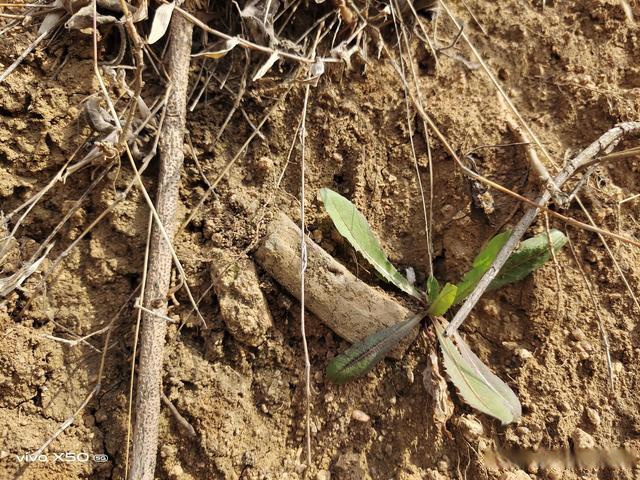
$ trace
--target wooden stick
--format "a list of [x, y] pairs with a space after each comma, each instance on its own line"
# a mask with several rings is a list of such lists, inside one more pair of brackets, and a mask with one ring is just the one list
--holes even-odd
[[[153, 480], [157, 453], [163, 355], [167, 323], [157, 318], [155, 314], [167, 316], [167, 296], [170, 284], [172, 260], [171, 247], [164, 239], [161, 230], [154, 224], [150, 242], [149, 267], [144, 296], [144, 307], [154, 312], [153, 316], [143, 311], [140, 343], [139, 372], [136, 400], [136, 419], [133, 435], [132, 462], [128, 479], [133, 480]], [[193, 24], [180, 15], [174, 15], [171, 22], [168, 56], [168, 70], [171, 77], [171, 92], [167, 104], [168, 113], [163, 127], [159, 145], [160, 153], [160, 164], [156, 205], [158, 216], [169, 238], [173, 237], [177, 226], [176, 217], [178, 190], [184, 154], [183, 146], [186, 117], [186, 102]]]
[[[464, 321], [500, 270], [517, 245], [528, 228], [533, 222], [540, 209], [536, 207], [528, 209], [514, 229], [512, 235], [500, 251], [491, 266], [458, 311], [448, 326], [445, 332], [446, 336], [452, 335]], [[559, 189], [567, 181], [580, 166], [594, 158], [602, 151], [609, 152], [625, 135], [636, 134], [640, 133], [640, 122], [628, 122], [619, 124], [604, 134], [574, 158], [568, 161], [564, 168], [554, 179], [555, 184]], [[536, 204], [545, 206], [552, 196], [552, 192], [546, 189], [536, 201]]]

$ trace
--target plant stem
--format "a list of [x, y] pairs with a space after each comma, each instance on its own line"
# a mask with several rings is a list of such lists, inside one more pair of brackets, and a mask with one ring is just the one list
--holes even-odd
[[[133, 480], [153, 480], [157, 453], [158, 437], [158, 422], [160, 409], [163, 354], [167, 324], [158, 316], [167, 316], [167, 296], [170, 284], [172, 260], [171, 247], [164, 239], [160, 229], [154, 224], [149, 246], [149, 266], [144, 298], [144, 307], [154, 313], [143, 312], [140, 343], [139, 372], [136, 399], [136, 419], [133, 436], [132, 462], [128, 479]], [[186, 117], [186, 101], [193, 25], [181, 15], [174, 15], [171, 22], [168, 53], [168, 68], [171, 92], [167, 102], [167, 115], [162, 130], [159, 146], [160, 164], [156, 202], [158, 217], [169, 237], [173, 237], [177, 227], [176, 208], [180, 175], [184, 157], [183, 147]]]

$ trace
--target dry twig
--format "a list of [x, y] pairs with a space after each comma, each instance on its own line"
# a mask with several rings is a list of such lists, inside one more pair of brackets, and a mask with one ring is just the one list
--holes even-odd
[[[453, 318], [446, 330], [446, 335], [451, 335], [461, 325], [490, 284], [513, 251], [528, 228], [533, 222], [539, 210], [538, 206], [527, 210], [520, 221], [513, 230], [512, 235], [496, 257], [493, 263]], [[559, 188], [566, 182], [583, 163], [592, 159], [602, 152], [609, 153], [624, 136], [640, 133], [640, 122], [629, 122], [620, 124], [608, 131], [573, 159], [569, 160], [564, 168], [554, 179], [554, 183]], [[535, 203], [541, 206], [545, 206], [553, 194], [546, 188], [542, 194]]]
[[[170, 75], [172, 90], [167, 103], [168, 114], [164, 124], [160, 142], [160, 164], [156, 206], [158, 218], [169, 238], [165, 239], [159, 225], [154, 224], [151, 237], [148, 274], [143, 306], [166, 317], [167, 299], [171, 278], [172, 250], [169, 241], [177, 228], [176, 217], [177, 202], [180, 173], [184, 157], [183, 143], [186, 118], [187, 88], [193, 25], [182, 16], [176, 14], [171, 21], [168, 57], [168, 71]], [[161, 395], [161, 381], [164, 345], [167, 326], [166, 322], [160, 321], [153, 315], [143, 312], [141, 330], [138, 385], [136, 399], [136, 419], [133, 436], [132, 462], [128, 477], [132, 480], [152, 480], [154, 476], [158, 437], [158, 424]]]

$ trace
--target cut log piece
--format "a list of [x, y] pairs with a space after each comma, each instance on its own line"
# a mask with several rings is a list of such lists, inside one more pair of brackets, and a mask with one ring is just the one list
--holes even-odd
[[[306, 307], [339, 336], [351, 342], [357, 342], [371, 334], [415, 315], [384, 292], [361, 281], [317, 244], [307, 237], [307, 249], [308, 265], [306, 270], [305, 301]], [[266, 235], [255, 254], [256, 259], [268, 273], [296, 298], [300, 299], [300, 230], [289, 217], [279, 211], [268, 226]], [[408, 344], [414, 339], [418, 329], [388, 355], [398, 359]]]

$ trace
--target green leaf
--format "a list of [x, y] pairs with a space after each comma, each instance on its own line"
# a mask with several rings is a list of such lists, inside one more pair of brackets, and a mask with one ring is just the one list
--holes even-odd
[[462, 399], [472, 407], [498, 419], [505, 425], [517, 421], [521, 416], [521, 405], [517, 397], [510, 388], [491, 371], [471, 350], [457, 332], [452, 335], [456, 343], [443, 335], [447, 324], [443, 319], [434, 319], [434, 324], [443, 355], [445, 369], [451, 381], [457, 388]]
[[473, 290], [484, 274], [489, 268], [499, 252], [511, 235], [511, 231], [505, 231], [493, 237], [476, 257], [473, 263], [471, 270], [467, 272], [458, 286], [456, 297], [454, 303], [457, 304], [466, 298]]
[[427, 280], [426, 287], [427, 297], [429, 304], [432, 304], [435, 300], [440, 292], [440, 285], [437, 279], [432, 275], [430, 275]]
[[[551, 258], [551, 252], [549, 246], [549, 239], [547, 233], [543, 232], [522, 242], [518, 249], [511, 255], [496, 277], [489, 286], [489, 289], [496, 289], [508, 284], [516, 282], [524, 278], [545, 263]], [[555, 252], [559, 251], [567, 242], [567, 237], [560, 231], [554, 228], [550, 233], [553, 248]]]
[[384, 279], [393, 284], [403, 291], [422, 300], [425, 296], [411, 284], [388, 260], [378, 241], [373, 234], [369, 225], [365, 218], [350, 201], [339, 194], [327, 188], [321, 188], [320, 193], [326, 210], [338, 231], [377, 271]]
[[416, 325], [423, 319], [427, 312], [422, 312], [408, 319], [371, 335], [360, 342], [354, 344], [348, 349], [334, 358], [327, 367], [326, 374], [333, 382], [340, 384], [361, 376], [368, 372], [394, 347], [411, 332]]
[[453, 304], [456, 297], [457, 287], [449, 283], [447, 283], [442, 289], [434, 300], [430, 305], [428, 311], [428, 315], [435, 316], [444, 315]]

